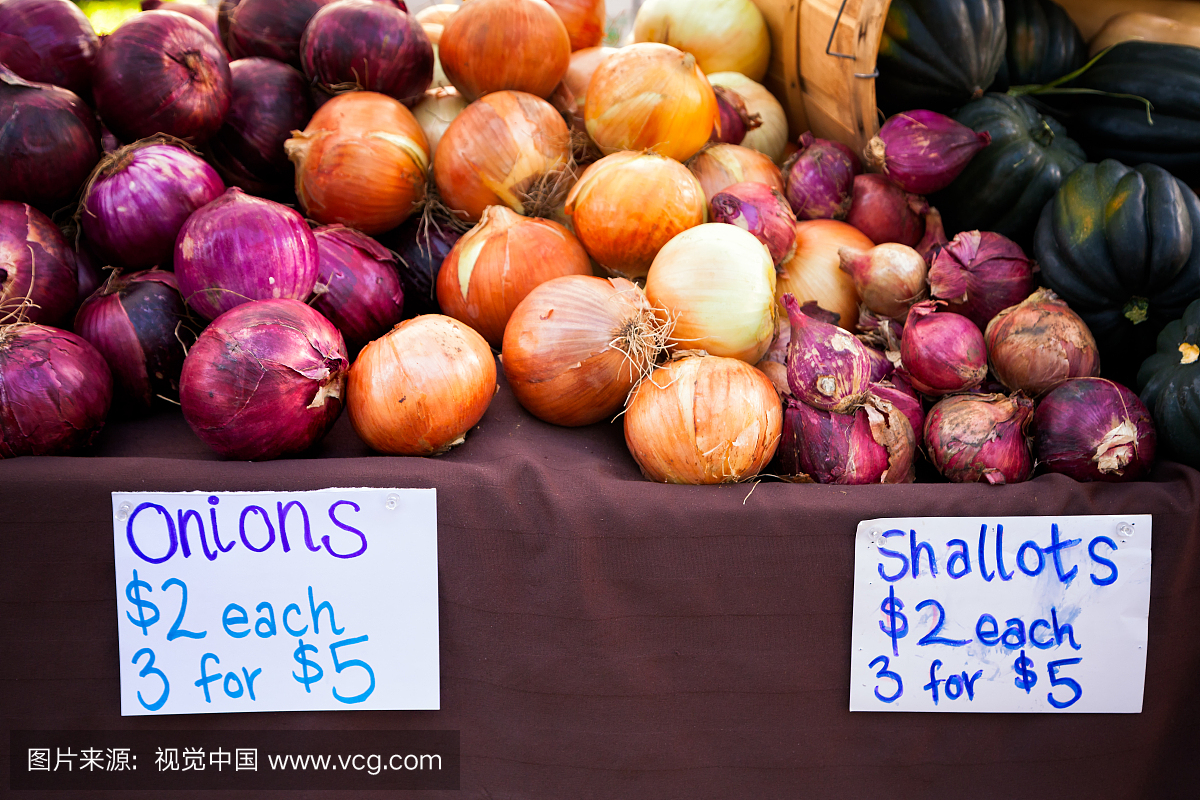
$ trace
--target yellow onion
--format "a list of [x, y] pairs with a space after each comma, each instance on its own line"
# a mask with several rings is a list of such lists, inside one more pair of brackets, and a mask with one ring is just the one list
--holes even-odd
[[413, 109], [413, 113], [426, 137], [431, 157], [435, 156], [438, 143], [449, 125], [468, 106], [465, 100], [452, 86], [428, 90], [424, 97]]
[[719, 114], [715, 94], [693, 56], [666, 45], [645, 43], [626, 46], [604, 60], [596, 69], [588, 87], [585, 108], [585, 120], [588, 133], [605, 154], [626, 150], [652, 149], [662, 155], [682, 161], [691, 157], [708, 141]]
[[335, 96], [318, 110], [303, 132], [298, 132], [285, 143], [285, 151], [296, 167], [296, 193], [307, 216], [323, 224], [340, 223], [368, 234], [385, 232], [402, 224], [423, 199], [430, 154], [426, 138], [412, 112], [395, 99], [379, 93], [358, 91]]
[[560, 114], [546, 101], [525, 92], [499, 91], [485, 96], [467, 106], [449, 125], [441, 138], [434, 162], [434, 175], [442, 201], [469, 221], [478, 222], [487, 206], [502, 204], [521, 214], [534, 214], [548, 195], [554, 195], [557, 184], [569, 180], [566, 171], [570, 154], [570, 133]]
[[651, 371], [666, 345], [664, 328], [638, 286], [622, 278], [605, 279], [586, 275], [569, 275], [549, 280], [532, 290], [515, 309], [505, 329], [501, 361], [507, 381], [520, 404], [543, 421], [566, 426], [581, 426], [610, 418], [619, 412], [636, 382]]
[[592, 76], [599, 65], [609, 56], [617, 52], [617, 48], [607, 47], [589, 47], [572, 52], [567, 72], [550, 99], [557, 109], [569, 119], [573, 127], [586, 131], [584, 118], [587, 90]]
[[707, 202], [711, 203], [713, 197], [730, 186], [745, 182], [756, 182], [763, 183], [784, 194], [784, 186], [781, 171], [768, 156], [741, 145], [718, 143], [707, 146], [687, 162], [687, 166], [697, 178], [703, 188]]
[[735, 482], [751, 478], [763, 470], [776, 452], [782, 429], [782, 407], [772, 383], [763, 373], [743, 361], [700, 354], [683, 357], [662, 366], [637, 386], [627, 406], [623, 424], [627, 446], [645, 476], [652, 481], [682, 484], [711, 484]]
[[784, 160], [784, 151], [789, 141], [788, 123], [784, 109], [772, 93], [759, 83], [738, 72], [708, 73], [707, 78], [713, 87], [721, 86], [733, 91], [741, 97], [749, 114], [760, 118], [761, 126], [747, 132], [739, 144], [765, 154], [777, 164], [782, 164]]
[[701, 69], [706, 73], [733, 71], [741, 73], [756, 81], [762, 80], [767, 71], [770, 55], [770, 39], [764, 17], [752, 0], [647, 0], [638, 11], [634, 25], [634, 41], [639, 42], [662, 42], [694, 55]]
[[902, 322], [913, 304], [925, 297], [927, 265], [924, 258], [913, 248], [898, 243], [885, 243], [863, 251], [848, 247], [839, 248], [840, 268], [851, 276], [864, 306], [871, 312]]
[[504, 206], [490, 206], [484, 212], [481, 221], [457, 242], [443, 261], [437, 277], [436, 290], [439, 304], [443, 312], [470, 325], [494, 347], [501, 347], [506, 324], [515, 307], [538, 285], [553, 278], [571, 274], [591, 275], [591, 267], [586, 253], [575, 237], [564, 226], [549, 220], [523, 217]]
[[580, 241], [590, 256], [609, 272], [631, 278], [644, 278], [659, 250], [676, 235], [706, 221], [707, 209], [703, 192], [696, 178], [677, 161], [649, 152], [622, 151], [605, 157], [588, 167], [567, 196], [565, 210]]
[[598, 46], [603, 40], [605, 35], [605, 0], [547, 0], [563, 22], [568, 32], [571, 50], [574, 51]]
[[494, 356], [481, 336], [465, 324], [441, 315], [429, 314], [403, 322], [365, 347], [351, 367], [347, 391], [347, 408], [353, 428], [366, 445], [377, 451], [393, 455], [422, 456], [437, 455], [464, 441], [466, 432], [482, 418], [498, 388]]
[[845, 247], [857, 250], [870, 250], [875, 244], [854, 227], [840, 221], [822, 219], [797, 222], [795, 247], [791, 255], [779, 267], [776, 294], [781, 303], [784, 294], [791, 293], [801, 304], [815, 300], [821, 307], [838, 315], [838, 325], [852, 331], [859, 315], [859, 297], [852, 277], [841, 269], [840, 248]]
[[567, 28], [552, 7], [543, 0], [472, 0], [447, 18], [440, 38], [438, 55], [445, 74], [468, 100], [474, 100], [488, 93], [506, 89], [527, 92], [542, 98], [548, 98], [567, 71], [571, 49]]
[[735, 358], [754, 364], [765, 354], [775, 334], [775, 321], [778, 310], [775, 300], [776, 272], [769, 251], [754, 235], [736, 226], [720, 223], [708, 223], [690, 229], [676, 236], [658, 252], [646, 278], [646, 296], [663, 318], [672, 322], [671, 343], [679, 349], [702, 349], [715, 356]]

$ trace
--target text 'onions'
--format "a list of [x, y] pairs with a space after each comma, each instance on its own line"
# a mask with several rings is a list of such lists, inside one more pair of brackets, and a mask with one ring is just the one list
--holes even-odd
[[991, 484], [1017, 483], [1027, 480], [1033, 472], [1033, 460], [1029, 430], [1034, 411], [1032, 401], [1020, 395], [983, 394], [979, 395], [964, 394], [943, 398], [928, 412], [925, 425], [925, 443], [931, 461], [941, 474], [952, 482], [964, 483], [985, 481]]
[[1152, 417], [1137, 395], [1124, 386], [1101, 378], [1087, 377], [1068, 380], [1046, 395], [1038, 405], [1034, 418], [1037, 462], [1051, 472], [1062, 473], [1080, 481], [1130, 481], [1145, 477], [1154, 462], [1156, 435]]

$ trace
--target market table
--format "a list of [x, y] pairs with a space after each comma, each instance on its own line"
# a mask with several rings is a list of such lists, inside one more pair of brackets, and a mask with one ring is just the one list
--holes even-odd
[[[504, 385], [487, 414], [461, 447], [434, 459], [380, 457], [360, 443], [344, 417], [309, 457], [262, 463], [221, 462], [195, 438], [177, 412], [111, 425], [86, 457], [0, 460], [1, 608], [0, 708], [8, 730], [351, 730], [443, 729], [461, 731], [461, 791], [420, 795], [489, 798], [1055, 797], [1162, 798], [1200, 796], [1200, 471], [1160, 463], [1149, 481], [1126, 485], [1086, 485], [1055, 475], [1008, 487], [933, 484], [844, 487], [767, 482], [715, 487], [662, 486], [644, 481], [624, 445], [620, 422], [567, 430], [541, 423], [520, 409]], [[120, 717], [111, 491], [291, 490], [354, 487], [437, 487], [442, 710], [434, 712], [322, 712], [146, 717]], [[1105, 514], [1153, 513], [1153, 570], [1144, 712], [1130, 715], [854, 713], [848, 711], [854, 534], [859, 520], [885, 516]], [[9, 787], [7, 747], [2, 785]]]

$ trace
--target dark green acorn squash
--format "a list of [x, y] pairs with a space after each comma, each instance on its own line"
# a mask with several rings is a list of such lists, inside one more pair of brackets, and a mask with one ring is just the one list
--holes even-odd
[[[1200, 48], [1142, 41], [1128, 41], [1116, 45], [1067, 87], [1110, 94], [1038, 95], [1052, 106], [1069, 131], [1093, 161], [1111, 158], [1127, 163], [1153, 163], [1163, 167], [1190, 185], [1200, 185]], [[1145, 104], [1135, 99], [1109, 96], [1114, 93], [1141, 96], [1152, 103], [1151, 123], [1148, 119]]]
[[1138, 374], [1138, 384], [1141, 388], [1141, 399], [1153, 415], [1160, 444], [1164, 445], [1169, 457], [1200, 469], [1200, 300], [1188, 305], [1181, 319], [1169, 322], [1157, 338], [1157, 352], [1143, 363]]
[[1036, 230], [1034, 250], [1043, 281], [1086, 321], [1100, 346], [1102, 375], [1132, 387], [1140, 363], [1154, 350], [1157, 335], [1169, 321], [1179, 318], [1188, 304], [1200, 296], [1200, 201], [1188, 187], [1157, 165], [1145, 164], [1131, 168], [1111, 159], [1097, 164], [1087, 163], [1071, 174], [1045, 208]]
[[1064, 9], [1052, 0], [1004, 0], [1007, 37], [1006, 59], [996, 79], [997, 89], [1020, 85], [1045, 84], [1072, 72], [1087, 62], [1087, 47], [1078, 28]]
[[876, 96], [879, 107], [888, 115], [915, 109], [949, 112], [974, 98], [980, 97], [993, 82], [1005, 58], [1006, 35], [1003, 0], [892, 0], [882, 34], [877, 61]]
[[991, 93], [965, 105], [954, 115], [956, 120], [978, 132], [987, 131], [991, 136], [991, 144], [979, 152], [951, 185], [929, 199], [942, 214], [947, 233], [951, 236], [966, 230], [986, 230], [1000, 233], [1015, 241], [1027, 252], [1032, 251], [1034, 232], [1042, 210], [1068, 175], [1086, 161], [1083, 151], [1067, 134], [1057, 121], [1043, 116], [1032, 104], [1023, 98]]

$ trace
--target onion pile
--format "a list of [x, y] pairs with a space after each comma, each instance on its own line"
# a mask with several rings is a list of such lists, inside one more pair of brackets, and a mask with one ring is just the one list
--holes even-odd
[[321, 227], [314, 231], [319, 255], [319, 269], [310, 304], [334, 324], [343, 335], [351, 358], [369, 342], [383, 334], [402, 319], [404, 296], [394, 254], [373, 239], [353, 229], [338, 225]]
[[0, 318], [7, 322], [17, 320], [47, 324], [57, 324], [74, 308], [77, 296], [78, 277], [74, 254], [57, 227], [41, 212], [27, 204], [10, 201], [0, 201]]
[[78, 5], [68, 0], [6, 0], [0, 6], [0, 62], [22, 78], [31, 82], [51, 84], [62, 87], [81, 97], [90, 97], [91, 73], [100, 43], [91, 24]]

